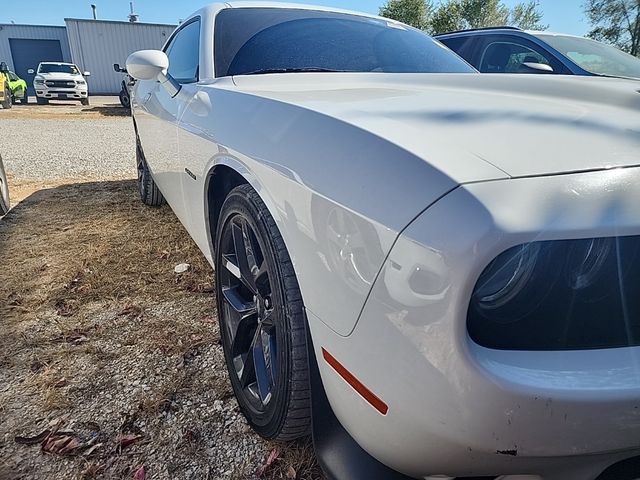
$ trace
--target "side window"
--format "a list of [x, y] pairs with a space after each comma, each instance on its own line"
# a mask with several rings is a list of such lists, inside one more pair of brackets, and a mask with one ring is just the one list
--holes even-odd
[[169, 60], [169, 66], [168, 73], [180, 83], [192, 83], [198, 81], [199, 69], [200, 26], [200, 20], [198, 19], [190, 22], [177, 31], [165, 50]]
[[474, 60], [474, 53], [478, 40], [477, 36], [467, 35], [455, 37], [444, 39], [439, 39], [443, 44], [460, 56], [473, 66], [478, 68], [478, 64]]
[[493, 36], [487, 39], [484, 47], [479, 57], [480, 59], [478, 69], [483, 73], [531, 73], [522, 65], [525, 63], [538, 63], [548, 65], [552, 67], [555, 73], [565, 73], [564, 67], [550, 54], [532, 42], [522, 38], [503, 35], [505, 36]]

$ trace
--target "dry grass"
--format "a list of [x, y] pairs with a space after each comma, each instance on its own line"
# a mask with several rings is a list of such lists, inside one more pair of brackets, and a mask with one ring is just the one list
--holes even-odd
[[[48, 105], [38, 105], [33, 103], [26, 105], [14, 105], [12, 109], [8, 110], [1, 110], [0, 115], [3, 118], [36, 119], [74, 119], [116, 117], [130, 116], [130, 110], [121, 106], [118, 102], [117, 96], [112, 98], [110, 103], [98, 103], [97, 105], [83, 106], [78, 102], [52, 102]], [[34, 102], [34, 98], [30, 100]]]
[[[0, 479], [8, 478], [6, 471], [19, 478], [132, 478], [134, 469], [143, 464], [152, 479], [251, 478], [274, 446], [254, 436], [239, 413], [228, 382], [217, 327], [211, 268], [168, 207], [153, 210], [140, 205], [133, 181], [65, 185], [31, 194], [0, 222], [0, 368]], [[39, 433], [52, 421], [61, 422], [68, 428], [79, 432], [88, 422], [98, 426], [102, 445], [90, 458], [42, 455], [37, 448], [14, 444], [12, 436]], [[315, 480], [321, 477], [308, 442], [279, 447], [283, 454], [263, 478], [293, 478]], [[141, 431], [146, 440], [125, 450], [116, 448], [118, 435], [126, 431]], [[192, 265], [187, 274], [175, 275], [173, 267], [180, 262]]]

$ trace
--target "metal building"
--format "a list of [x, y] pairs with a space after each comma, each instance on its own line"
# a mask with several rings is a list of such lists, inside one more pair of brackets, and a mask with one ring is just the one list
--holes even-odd
[[0, 24], [0, 61], [5, 61], [10, 69], [26, 80], [33, 96], [33, 75], [26, 73], [29, 68], [36, 68], [41, 61], [56, 61], [73, 62], [83, 71], [91, 71], [91, 76], [87, 79], [90, 95], [103, 94], [115, 94], [119, 93], [122, 76], [113, 70], [113, 63], [124, 64], [128, 55], [134, 51], [142, 49], [160, 49], [172, 32], [176, 25], [155, 24], [97, 20], [65, 19], [66, 26], [51, 26]]
[[144, 49], [160, 49], [164, 44], [174, 29], [176, 25], [148, 24], [149, 23], [74, 19], [65, 19], [67, 33], [73, 61], [82, 71], [90, 71], [92, 76], [88, 78], [89, 94], [114, 94], [119, 92], [123, 74], [116, 73], [113, 69], [113, 63], [124, 65], [126, 58], [134, 51]]
[[66, 28], [61, 26], [46, 26], [28, 25], [0, 24], [0, 61], [6, 62], [10, 69], [26, 80], [29, 86], [30, 92], [33, 96], [33, 75], [26, 74], [29, 68], [36, 68], [39, 62], [45, 60], [71, 62], [72, 60]]

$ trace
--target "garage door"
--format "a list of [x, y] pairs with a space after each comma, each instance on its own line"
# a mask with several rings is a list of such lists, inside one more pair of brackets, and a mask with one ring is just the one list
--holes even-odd
[[29, 89], [29, 94], [34, 96], [33, 81], [34, 75], [27, 74], [27, 70], [31, 68], [35, 70], [40, 62], [45, 61], [63, 62], [63, 57], [60, 42], [59, 40], [16, 39], [10, 38], [9, 40], [13, 63], [15, 68], [15, 73], [21, 78], [26, 79]]

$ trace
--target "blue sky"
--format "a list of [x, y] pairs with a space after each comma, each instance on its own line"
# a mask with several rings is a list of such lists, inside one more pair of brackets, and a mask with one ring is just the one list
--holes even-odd
[[[16, 23], [62, 25], [64, 18], [91, 18], [90, 3], [96, 3], [99, 19], [118, 20], [125, 20], [129, 10], [129, 0], [30, 0], [14, 1], [2, 0], [3, 6], [0, 13], [0, 23], [8, 23], [12, 21]], [[582, 0], [541, 0], [540, 5], [545, 14], [543, 22], [549, 24], [552, 31], [582, 35], [589, 31], [589, 25], [585, 20], [581, 8]], [[135, 0], [135, 8], [141, 21], [157, 23], [175, 23], [203, 5], [210, 2], [206, 0]], [[297, 0], [303, 3], [313, 3], [373, 13], [377, 13], [380, 5], [385, 0]], [[502, 0], [509, 6], [516, 4], [519, 0]]]

